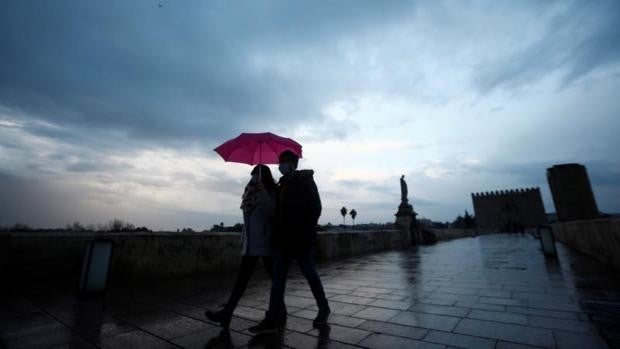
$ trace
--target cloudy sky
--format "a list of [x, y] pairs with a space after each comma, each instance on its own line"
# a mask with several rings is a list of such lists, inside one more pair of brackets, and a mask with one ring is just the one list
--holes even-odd
[[620, 213], [620, 16], [619, 1], [253, 1], [0, 1], [0, 226], [20, 222], [39, 227], [62, 226], [69, 222], [98, 223], [118, 218], [155, 229], [206, 228], [221, 221], [230, 224], [240, 221], [239, 199], [250, 170], [248, 165], [225, 163], [211, 149], [242, 132], [270, 131], [296, 139], [305, 147], [301, 167], [314, 169], [324, 206], [321, 223], [340, 221], [339, 207], [356, 208], [359, 222], [392, 222], [400, 197], [399, 176], [405, 173], [412, 203], [421, 216], [445, 221], [472, 207], [470, 192], [540, 186], [547, 211], [554, 212], [544, 170], [556, 163], [577, 162], [587, 166], [600, 210]]

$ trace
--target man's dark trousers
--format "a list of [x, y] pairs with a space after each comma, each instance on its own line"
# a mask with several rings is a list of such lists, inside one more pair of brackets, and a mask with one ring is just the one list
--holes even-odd
[[[273, 275], [268, 314], [284, 314], [284, 295], [288, 270], [293, 260], [296, 260], [303, 274], [308, 282], [319, 309], [323, 309], [328, 307], [328, 302], [320, 279], [313, 262], [312, 255], [312, 245], [291, 251], [281, 248], [274, 248], [273, 257]], [[274, 320], [283, 320], [281, 319], [271, 319]]]

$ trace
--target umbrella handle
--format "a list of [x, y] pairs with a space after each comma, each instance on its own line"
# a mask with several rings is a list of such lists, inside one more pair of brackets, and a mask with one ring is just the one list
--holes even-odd
[[[262, 163], [262, 142], [259, 142], [259, 165], [261, 165]], [[262, 168], [259, 166], [259, 183], [262, 183]]]

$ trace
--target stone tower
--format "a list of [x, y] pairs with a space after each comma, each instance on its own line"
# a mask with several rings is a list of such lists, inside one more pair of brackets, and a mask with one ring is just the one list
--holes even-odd
[[559, 221], [564, 221], [594, 219], [599, 217], [599, 213], [592, 190], [585, 166], [578, 164], [559, 164], [547, 169], [547, 177]]
[[484, 229], [491, 229], [501, 231], [510, 231], [521, 230], [527, 228], [533, 228], [547, 223], [546, 215], [539, 188], [527, 188], [523, 189], [518, 189], [495, 191], [471, 194], [475, 213], [476, 227]]

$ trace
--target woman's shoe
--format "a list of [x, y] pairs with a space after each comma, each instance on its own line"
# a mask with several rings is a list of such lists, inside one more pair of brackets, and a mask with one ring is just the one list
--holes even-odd
[[232, 316], [232, 312], [225, 309], [216, 312], [208, 311], [210, 310], [205, 311], [205, 315], [210, 321], [218, 323], [222, 328], [227, 329], [229, 328], [229, 325], [231, 321]]

